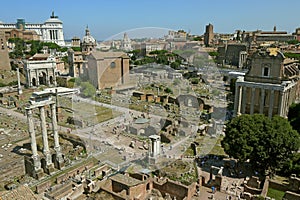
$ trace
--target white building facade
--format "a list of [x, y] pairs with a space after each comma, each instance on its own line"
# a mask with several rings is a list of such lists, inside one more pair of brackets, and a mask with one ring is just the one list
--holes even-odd
[[56, 64], [55, 57], [51, 55], [47, 54], [36, 54], [30, 58], [29, 59], [24, 61], [24, 68], [26, 80], [26, 86], [29, 87], [37, 87], [41, 85], [52, 86], [56, 86]]
[[52, 14], [48, 20], [41, 24], [37, 23], [36, 24], [32, 23], [26, 23], [24, 19], [19, 19], [18, 18], [17, 23], [11, 23], [7, 24], [0, 21], [0, 30], [3, 29], [20, 29], [21, 27], [25, 30], [29, 30], [34, 31], [40, 36], [40, 40], [44, 42], [52, 42], [57, 44], [61, 46], [65, 46], [64, 36], [63, 29], [63, 22], [57, 18], [59, 17], [54, 15], [53, 11]]

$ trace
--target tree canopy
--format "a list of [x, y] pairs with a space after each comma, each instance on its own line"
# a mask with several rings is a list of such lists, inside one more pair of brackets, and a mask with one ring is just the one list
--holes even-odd
[[80, 85], [81, 94], [86, 97], [94, 97], [96, 93], [96, 89], [93, 85], [88, 82], [81, 82]]
[[298, 131], [299, 134], [300, 132], [300, 103], [296, 104], [292, 104], [289, 109], [288, 115], [288, 119], [290, 122], [290, 123], [294, 129]]
[[283, 165], [298, 151], [300, 144], [299, 133], [293, 129], [287, 120], [279, 116], [275, 116], [271, 119], [263, 115], [258, 114], [252, 115], [247, 115], [245, 114], [233, 119], [226, 125], [225, 136], [222, 142], [223, 149], [227, 154], [241, 162], [243, 162], [249, 159], [251, 164], [255, 170], [272, 175], [277, 171], [283, 168]]
[[8, 41], [15, 44], [14, 48], [12, 52], [10, 52], [10, 58], [21, 58], [24, 56], [31, 56], [37, 53], [40, 53], [44, 46], [46, 46], [50, 49], [55, 49], [58, 51], [64, 52], [67, 51], [68, 48], [64, 47], [65, 48], [62, 48], [58, 45], [55, 43], [50, 42], [34, 41], [35, 40], [26, 41], [20, 38], [9, 38]]

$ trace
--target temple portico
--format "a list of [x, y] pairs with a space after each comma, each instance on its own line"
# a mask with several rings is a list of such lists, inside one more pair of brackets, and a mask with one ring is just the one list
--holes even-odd
[[234, 113], [235, 115], [246, 114], [263, 114], [270, 118], [276, 115], [287, 117], [290, 105], [295, 101], [299, 99], [300, 93], [299, 87], [300, 85], [300, 78], [299, 65], [298, 61], [285, 58], [283, 54], [277, 48], [266, 48], [268, 49], [258, 51], [252, 55], [250, 64], [249, 65], [249, 71], [243, 76], [238, 77], [235, 84], [235, 90]]
[[[30, 168], [34, 171], [30, 172], [35, 178], [39, 179], [43, 176], [43, 172], [50, 174], [54, 171], [54, 167], [61, 169], [64, 165], [64, 161], [59, 142], [59, 138], [57, 125], [56, 110], [56, 103], [51, 100], [51, 94], [42, 92], [35, 92], [31, 98], [30, 105], [26, 107], [26, 111], [28, 124], [28, 129], [30, 136], [32, 154], [31, 159], [32, 157], [32, 165]], [[34, 127], [33, 118], [33, 110], [37, 109], [39, 112], [41, 127], [43, 147], [43, 154], [41, 157], [38, 153], [36, 138], [36, 135]], [[53, 160], [51, 152], [49, 148], [48, 138], [48, 134], [46, 125], [45, 108], [46, 106], [50, 106], [51, 112], [52, 129], [54, 140], [54, 145], [55, 155]]]

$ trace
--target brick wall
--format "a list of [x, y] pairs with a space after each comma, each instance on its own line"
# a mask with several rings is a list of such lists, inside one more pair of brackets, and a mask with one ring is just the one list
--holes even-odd
[[158, 190], [164, 195], [167, 193], [171, 195], [171, 197], [176, 197], [177, 200], [182, 200], [186, 198], [186, 200], [190, 200], [193, 195], [195, 192], [196, 188], [196, 184], [195, 183], [191, 184], [193, 185], [187, 186], [181, 184], [167, 179], [165, 182], [157, 182], [158, 179], [155, 179], [157, 180], [153, 182], [153, 188], [157, 189]]

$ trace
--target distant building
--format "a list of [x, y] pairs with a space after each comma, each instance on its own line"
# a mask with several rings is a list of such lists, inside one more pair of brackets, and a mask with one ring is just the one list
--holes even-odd
[[295, 32], [296, 39], [300, 42], [300, 28], [297, 28]]
[[236, 84], [234, 110], [235, 114], [250, 114], [259, 113], [271, 117], [275, 115], [279, 115], [287, 118], [289, 107], [295, 100], [299, 98], [300, 84], [299, 64], [297, 60], [286, 59], [282, 53], [275, 48], [269, 48], [264, 50], [259, 50], [252, 55], [250, 59], [250, 68], [244, 77], [238, 77]]
[[80, 39], [81, 38], [79, 38], [75, 36], [75, 37], [72, 38], [71, 45], [73, 47], [80, 47], [81, 42]]
[[141, 50], [143, 56], [148, 55], [151, 51], [162, 50], [163, 50], [166, 44], [167, 43], [153, 42], [145, 42], [140, 44], [142, 45], [140, 46]]
[[18, 29], [12, 29], [5, 31], [5, 36], [7, 40], [10, 38], [20, 38], [26, 41], [27, 40], [40, 40], [40, 38], [38, 34], [34, 31], [30, 30]]
[[0, 29], [0, 69], [3, 70], [9, 70], [11, 69], [10, 64], [9, 56], [8, 51], [7, 44], [4, 31], [1, 31]]
[[[34, 24], [30, 23], [26, 23], [24, 19], [19, 19], [18, 18], [17, 23], [12, 23], [8, 24], [6, 23], [0, 22], [0, 30], [3, 30], [8, 31], [12, 29], [26, 30], [25, 31], [25, 36], [27, 33], [26, 31], [35, 31], [39, 37], [39, 40], [46, 42], [52, 42], [57, 44], [61, 46], [65, 45], [63, 29], [63, 22], [57, 18], [59, 16], [55, 16], [53, 11], [52, 14], [48, 20], [41, 24], [38, 23]], [[11, 36], [14, 37], [14, 35]], [[17, 33], [20, 34], [22, 33]]]
[[52, 86], [56, 86], [56, 62], [55, 57], [52, 56], [48, 54], [36, 54], [24, 62], [24, 68], [26, 80], [26, 85], [29, 87], [33, 87], [43, 85]]
[[88, 27], [87, 27], [85, 31], [86, 32], [85, 35], [82, 40], [81, 45], [82, 52], [88, 53], [87, 54], [91, 52], [96, 48], [97, 44], [97, 43], [93, 36], [91, 35], [89, 30]]
[[88, 67], [84, 69], [86, 76], [96, 88], [100, 89], [107, 88], [113, 88], [127, 83], [129, 78], [129, 57], [123, 52], [101, 52], [95, 51], [87, 56], [87, 65]]
[[240, 67], [244, 67], [246, 63], [247, 55], [247, 48], [246, 44], [242, 44], [239, 43], [235, 44], [227, 44], [222, 47], [218, 47], [218, 53], [217, 62], [221, 64], [233, 65], [234, 66]]
[[83, 65], [86, 61], [84, 60], [84, 56], [82, 52], [78, 51], [74, 51], [74, 50], [70, 48], [68, 51], [68, 57], [69, 71], [69, 75], [72, 77], [82, 77], [84, 73], [83, 69]]
[[181, 42], [185, 42], [187, 39], [187, 33], [185, 31], [181, 30], [177, 31], [169, 31], [167, 36], [165, 36], [166, 40], [168, 41]]
[[127, 33], [124, 33], [124, 35], [123, 39], [121, 43], [121, 50], [127, 51], [131, 51], [132, 50], [131, 41], [128, 36]]
[[282, 43], [287, 41], [296, 39], [296, 36], [292, 34], [289, 34], [285, 31], [278, 31], [276, 27], [275, 25], [273, 31], [264, 31], [260, 30], [245, 32], [244, 30], [240, 36], [242, 41], [252, 43], [250, 42], [261, 43]]
[[213, 26], [212, 24], [208, 24], [207, 26], [206, 24], [206, 30], [204, 34], [204, 43], [206, 47], [207, 45], [207, 47], [212, 45], [213, 43], [214, 34], [213, 31]]

